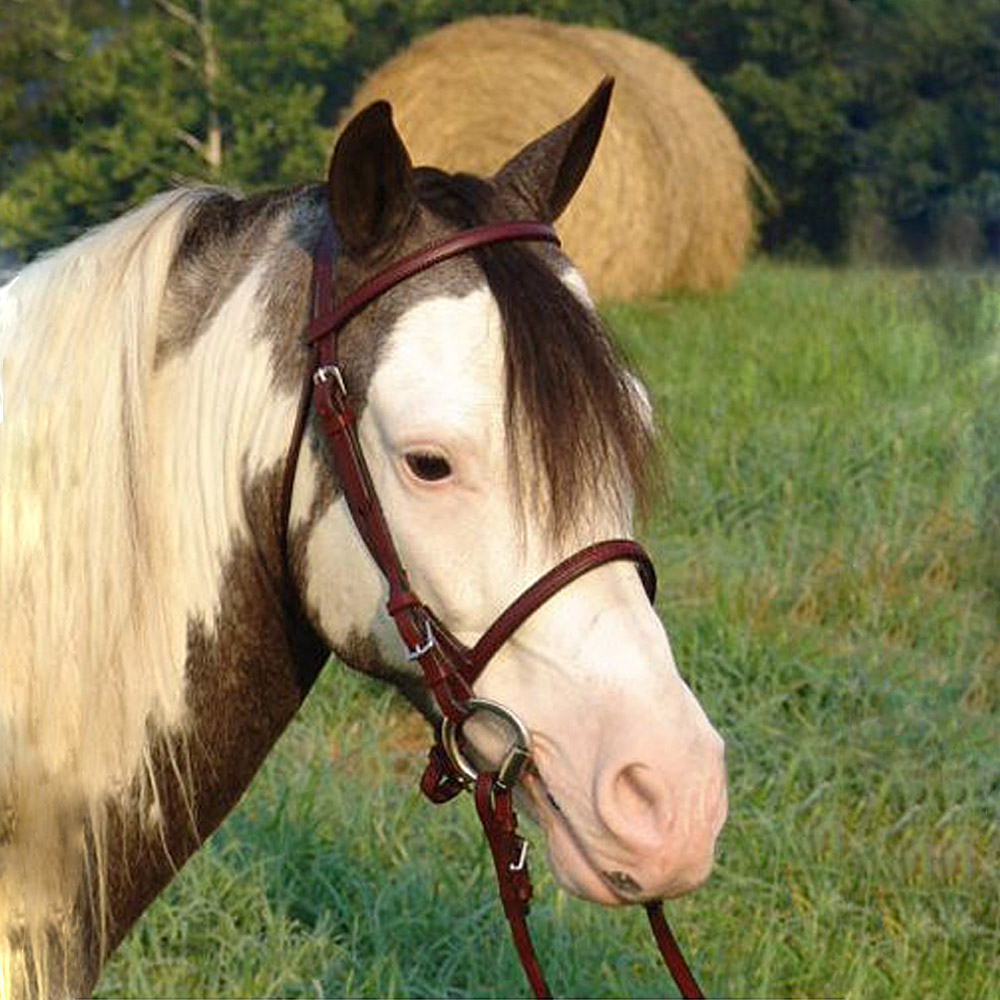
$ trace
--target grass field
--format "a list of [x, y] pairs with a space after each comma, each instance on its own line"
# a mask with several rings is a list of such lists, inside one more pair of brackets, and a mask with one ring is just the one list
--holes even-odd
[[[702, 891], [668, 906], [668, 916], [707, 992], [725, 997], [983, 998], [1000, 996], [1000, 296], [978, 277], [831, 271], [770, 265], [753, 266], [731, 296], [711, 300], [681, 299], [609, 310], [609, 320], [650, 386], [668, 434], [669, 494], [642, 530], [661, 572], [659, 606], [682, 670], [728, 742], [731, 811], [714, 876]], [[99, 987], [102, 996], [526, 996], [495, 893], [490, 864], [468, 800], [436, 810], [415, 791], [424, 748], [420, 730], [390, 696], [334, 664], [237, 811], [148, 913], [109, 965]], [[639, 912], [604, 912], [556, 891], [536, 851], [532, 928], [557, 996], [660, 996], [670, 993]]]

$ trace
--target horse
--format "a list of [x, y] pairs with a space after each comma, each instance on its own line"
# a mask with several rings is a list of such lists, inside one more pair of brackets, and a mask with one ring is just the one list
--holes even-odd
[[[143, 911], [233, 808], [333, 652], [347, 665], [395, 686], [433, 726], [442, 715], [387, 608], [388, 585], [360, 534], [303, 379], [311, 354], [303, 336], [315, 299], [312, 275], [318, 246], [328, 241], [333, 298], [340, 301], [393, 261], [471, 227], [520, 220], [556, 221], [583, 180], [607, 114], [611, 85], [607, 80], [573, 116], [532, 141], [487, 179], [413, 164], [383, 102], [352, 119], [335, 145], [326, 182], [245, 197], [217, 186], [173, 189], [25, 267], [0, 293], [0, 361], [5, 405], [0, 426], [0, 997], [89, 994], [106, 959]], [[573, 265], [552, 242], [508, 241], [457, 254], [394, 286], [348, 319], [340, 335], [337, 374], [358, 417], [357, 442], [411, 585], [456, 640], [473, 645], [517, 593], [583, 545], [632, 533], [635, 513], [649, 489], [654, 430], [648, 395], [619, 357]], [[516, 713], [532, 739], [531, 765], [516, 779], [516, 800], [543, 829], [554, 878], [573, 895], [614, 907], [690, 892], [707, 878], [727, 808], [723, 741], [677, 670], [666, 633], [628, 560], [596, 564], [517, 624], [474, 682], [474, 697]], [[502, 728], [477, 712], [462, 731], [464, 752], [485, 767], [504, 755]]]

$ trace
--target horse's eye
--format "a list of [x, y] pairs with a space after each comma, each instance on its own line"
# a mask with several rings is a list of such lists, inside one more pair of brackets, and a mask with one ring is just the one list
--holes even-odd
[[428, 482], [437, 482], [448, 478], [452, 471], [449, 462], [442, 456], [431, 453], [409, 453], [405, 458], [407, 465], [416, 478]]

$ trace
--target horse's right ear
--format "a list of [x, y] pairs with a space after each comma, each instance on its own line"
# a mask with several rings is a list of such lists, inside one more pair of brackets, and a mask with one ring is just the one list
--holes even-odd
[[581, 184], [590, 165], [605, 123], [614, 83], [613, 77], [605, 77], [585, 103], [574, 116], [531, 143], [514, 156], [493, 178], [500, 191], [509, 193], [527, 205], [535, 216], [546, 222], [555, 221], [561, 214]]
[[349, 122], [337, 142], [331, 160], [328, 178], [328, 197], [331, 215], [340, 240], [347, 252], [356, 255], [368, 255], [380, 247], [391, 246], [400, 235], [411, 217], [415, 203], [410, 157], [393, 123], [390, 104], [379, 100], [361, 111]]

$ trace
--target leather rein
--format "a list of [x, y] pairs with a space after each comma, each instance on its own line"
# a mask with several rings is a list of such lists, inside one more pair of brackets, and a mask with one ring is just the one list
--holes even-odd
[[[358, 437], [356, 416], [338, 359], [338, 334], [351, 319], [390, 288], [439, 263], [478, 247], [510, 241], [560, 242], [551, 226], [537, 222], [506, 222], [471, 228], [398, 259], [335, 304], [333, 289], [334, 236], [328, 222], [314, 255], [311, 312], [304, 341], [313, 351], [286, 464], [281, 499], [281, 531], [287, 536], [294, 478], [310, 406], [315, 413], [356, 529], [388, 585], [387, 607], [411, 662], [417, 663], [442, 716], [420, 786], [431, 802], [444, 803], [466, 789], [473, 791], [476, 808], [493, 857], [500, 897], [520, 961], [536, 997], [551, 997], [531, 942], [526, 919], [532, 890], [526, 859], [527, 842], [518, 835], [513, 799], [514, 786], [532, 765], [530, 735], [521, 720], [503, 705], [474, 696], [473, 684], [509, 636], [542, 604], [584, 573], [611, 561], [628, 560], [635, 564], [650, 601], [655, 595], [656, 575], [648, 555], [635, 541], [624, 539], [601, 541], [583, 548], [544, 574], [505, 609], [471, 649], [462, 644], [413, 592], [381, 507]], [[513, 734], [509, 751], [496, 771], [479, 771], [467, 756], [461, 727], [475, 713], [491, 714]], [[703, 996], [665, 920], [661, 902], [646, 903], [647, 917], [663, 958], [684, 998]]]

